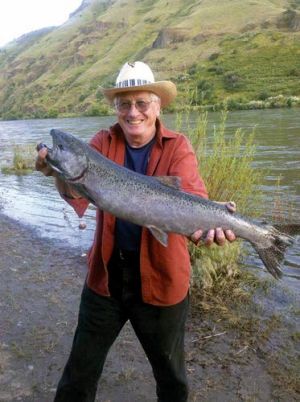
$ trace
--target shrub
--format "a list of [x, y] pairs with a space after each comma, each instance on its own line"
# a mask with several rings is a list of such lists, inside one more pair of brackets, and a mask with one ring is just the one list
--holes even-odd
[[35, 168], [35, 160], [36, 156], [35, 145], [17, 145], [13, 147], [13, 158], [11, 166], [6, 166], [1, 169], [3, 173], [10, 174], [10, 173], [15, 174], [26, 174], [32, 172]]
[[267, 91], [263, 90], [265, 91], [262, 91], [259, 93], [257, 99], [258, 97], [258, 100], [264, 101], [268, 99], [270, 96], [270, 95]]
[[196, 88], [190, 92], [190, 99], [191, 105], [201, 105], [211, 100], [214, 94], [214, 87], [213, 83], [207, 80], [201, 79], [197, 81]]
[[217, 59], [220, 55], [219, 53], [213, 53], [209, 56], [208, 60], [209, 58], [209, 61], [213, 61]]
[[242, 85], [242, 81], [240, 76], [234, 72], [229, 72], [225, 74], [223, 79], [224, 83], [224, 88], [227, 90], [232, 91], [240, 89]]
[[85, 112], [85, 116], [89, 116], [93, 117], [94, 116], [105, 116], [110, 114], [110, 109], [108, 105], [104, 104], [93, 104], [89, 106]]
[[[219, 125], [215, 126], [212, 141], [208, 138], [207, 121], [208, 113], [201, 113], [195, 127], [190, 127], [188, 117], [186, 123], [188, 127], [187, 132], [198, 158], [202, 176], [207, 187], [210, 199], [217, 201], [225, 201], [234, 200], [237, 204], [239, 212], [247, 212], [247, 216], [257, 210], [257, 206], [261, 199], [261, 192], [257, 190], [258, 184], [262, 178], [262, 172], [252, 167], [255, 152], [254, 141], [254, 132], [245, 135], [240, 128], [230, 137], [225, 136], [227, 112], [222, 112]], [[226, 278], [233, 277], [239, 275], [239, 261], [243, 250], [240, 242], [236, 241], [232, 244], [227, 244], [223, 247], [213, 246], [209, 248], [190, 245], [190, 249], [193, 271], [193, 280], [192, 287], [195, 292], [201, 289], [210, 289], [221, 282], [226, 283]], [[179, 115], [177, 119], [177, 125], [179, 130], [184, 118]]]

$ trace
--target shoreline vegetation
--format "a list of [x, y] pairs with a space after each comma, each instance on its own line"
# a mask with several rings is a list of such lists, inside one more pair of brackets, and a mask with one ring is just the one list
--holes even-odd
[[[262, 93], [259, 99], [248, 101], [246, 101], [241, 98], [227, 98], [219, 103], [213, 104], [195, 104], [191, 101], [186, 103], [186, 104], [182, 101], [172, 104], [163, 111], [166, 113], [174, 113], [172, 114], [197, 112], [201, 113], [210, 112], [217, 112], [225, 110], [231, 111], [246, 110], [252, 110], [275, 109], [300, 107], [300, 96], [290, 96], [280, 95], [268, 97], [266, 94]], [[10, 112], [0, 114], [0, 121], [5, 121], [24, 120], [35, 119], [89, 117], [102, 117], [114, 115], [114, 111], [109, 105], [104, 102], [100, 102], [99, 104], [95, 104], [83, 113], [76, 113], [66, 112], [60, 113], [54, 109], [44, 110], [38, 110], [29, 114]], [[189, 95], [188, 100], [192, 95]]]
[[23, 175], [32, 173], [35, 168], [36, 149], [36, 145], [32, 144], [27, 144], [25, 145], [14, 145], [12, 148], [12, 159], [9, 164], [1, 167], [1, 172], [4, 174], [10, 174]]

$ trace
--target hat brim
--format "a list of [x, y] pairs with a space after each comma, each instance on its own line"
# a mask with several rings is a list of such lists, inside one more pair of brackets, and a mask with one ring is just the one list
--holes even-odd
[[154, 83], [137, 86], [127, 87], [123, 87], [119, 88], [117, 87], [106, 89], [108, 88], [101, 88], [102, 93], [109, 103], [113, 104], [114, 98], [119, 94], [140, 91], [147, 91], [151, 92], [155, 94], [160, 98], [162, 107], [166, 107], [173, 101], [177, 94], [176, 86], [173, 82], [169, 81], [158, 81]]

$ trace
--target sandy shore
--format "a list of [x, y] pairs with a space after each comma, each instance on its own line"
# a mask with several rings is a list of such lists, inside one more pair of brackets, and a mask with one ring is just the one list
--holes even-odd
[[[56, 385], [69, 352], [77, 317], [79, 299], [86, 272], [85, 258], [80, 256], [79, 250], [67, 248], [58, 240], [40, 239], [34, 231], [0, 214], [1, 231], [0, 252], [0, 401], [49, 402], [53, 400]], [[231, 402], [236, 401], [296, 401], [300, 399], [299, 390], [299, 309], [295, 304], [293, 295], [275, 285], [266, 294], [258, 290], [252, 303], [238, 304], [232, 303], [231, 312], [219, 314], [201, 311], [192, 306], [188, 325], [186, 345], [188, 370], [191, 390], [191, 401]], [[108, 357], [103, 376], [99, 384], [97, 402], [155, 402], [155, 386], [149, 364], [130, 326], [126, 325]], [[280, 304], [274, 306], [275, 301], [280, 299]]]

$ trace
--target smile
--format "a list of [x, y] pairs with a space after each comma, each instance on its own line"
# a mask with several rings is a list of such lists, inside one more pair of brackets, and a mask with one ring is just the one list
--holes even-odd
[[144, 121], [142, 120], [127, 120], [127, 123], [131, 125], [138, 125], [142, 123]]

